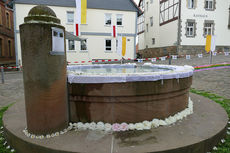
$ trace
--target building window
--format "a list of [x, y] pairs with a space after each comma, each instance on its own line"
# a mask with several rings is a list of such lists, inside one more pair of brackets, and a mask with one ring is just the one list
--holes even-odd
[[105, 25], [106, 25], [110, 26], [111, 24], [111, 14], [105, 14]]
[[148, 33], [148, 24], [146, 24], [146, 30]]
[[194, 37], [195, 23], [193, 22], [187, 22], [186, 35], [188, 37]]
[[208, 10], [214, 10], [215, 2], [215, 0], [205, 0], [205, 9]]
[[214, 24], [212, 20], [212, 22], [208, 21], [210, 22], [205, 22], [204, 25], [204, 36], [206, 37], [208, 35], [214, 35]]
[[152, 38], [152, 45], [156, 44], [155, 43], [155, 38]]
[[123, 24], [123, 20], [122, 22], [123, 15], [119, 14], [117, 16], [117, 25], [118, 25], [122, 26]]
[[191, 9], [195, 8], [195, 0], [187, 0], [188, 8]]
[[9, 57], [12, 57], [12, 51], [11, 42], [12, 41], [8, 40], [8, 53]]
[[67, 23], [71, 23], [70, 24], [74, 23], [74, 12], [67, 12]]
[[11, 28], [10, 21], [10, 15], [7, 11], [6, 14], [6, 24], [7, 28], [11, 29], [9, 28]]
[[111, 51], [112, 49], [112, 40], [108, 39], [106, 40], [105, 41], [105, 51]]
[[88, 50], [87, 47], [87, 40], [86, 39], [81, 41], [81, 46], [80, 50], [83, 51], [87, 51]]
[[71, 50], [69, 51], [75, 50], [75, 41], [73, 40], [68, 40], [68, 50]]
[[229, 52], [229, 48], [225, 47], [224, 48], [224, 52]]
[[197, 30], [196, 25], [197, 24], [194, 19], [187, 19], [185, 29], [185, 36], [188, 37], [195, 37], [196, 35], [196, 28]]
[[150, 25], [152, 28], [153, 24], [153, 17], [150, 17]]
[[3, 45], [1, 37], [0, 39], [0, 57], [4, 56], [3, 55]]

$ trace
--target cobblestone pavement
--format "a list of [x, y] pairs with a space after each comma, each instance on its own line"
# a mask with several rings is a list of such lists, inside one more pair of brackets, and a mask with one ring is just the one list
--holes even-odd
[[[227, 69], [211, 70], [207, 71], [195, 72], [193, 79], [193, 83], [192, 88], [193, 88], [206, 91], [220, 95], [230, 99], [230, 70], [229, 68]], [[22, 72], [6, 72], [5, 75], [5, 84], [1, 84], [1, 79], [0, 82], [0, 107], [2, 107], [15, 102], [20, 99], [24, 99], [24, 92], [23, 85]], [[202, 58], [193, 57], [189, 60], [182, 58], [175, 60], [171, 61], [173, 65], [193, 65], [191, 66], [204, 65], [209, 64], [209, 58], [210, 57], [206, 56]], [[226, 62], [230, 62], [230, 56], [218, 55], [213, 58], [213, 64], [221, 63]], [[158, 61], [155, 63], [160, 64], [168, 64], [168, 61]]]

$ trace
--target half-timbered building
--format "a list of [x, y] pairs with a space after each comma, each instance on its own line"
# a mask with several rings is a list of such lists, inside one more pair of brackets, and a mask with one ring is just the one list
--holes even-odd
[[206, 35], [210, 34], [216, 36], [216, 50], [223, 51], [228, 51], [230, 48], [229, 9], [230, 1], [204, 0], [141, 0], [139, 7], [144, 5], [144, 21], [145, 29], [139, 35], [139, 49], [141, 54], [145, 57], [149, 57], [167, 55], [170, 53], [173, 54], [196, 54], [200, 53], [205, 52]]

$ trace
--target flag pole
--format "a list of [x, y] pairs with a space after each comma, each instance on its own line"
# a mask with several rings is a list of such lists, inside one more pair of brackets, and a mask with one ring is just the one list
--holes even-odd
[[210, 64], [212, 64], [212, 51], [210, 51]]

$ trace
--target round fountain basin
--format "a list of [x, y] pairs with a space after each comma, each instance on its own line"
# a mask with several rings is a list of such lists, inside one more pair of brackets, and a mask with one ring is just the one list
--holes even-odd
[[145, 120], [151, 120], [154, 118], [163, 119], [175, 114], [185, 109], [188, 105], [189, 89], [192, 83], [193, 68], [190, 66], [179, 66], [157, 65], [148, 64], [140, 66], [136, 66], [135, 64], [126, 64], [124, 65], [113, 64], [109, 65], [98, 65], [76, 66], [68, 66], [68, 83], [70, 107], [70, 120], [73, 122], [97, 122], [101, 121], [111, 123], [123, 123], [121, 122], [132, 123], [141, 122]]

